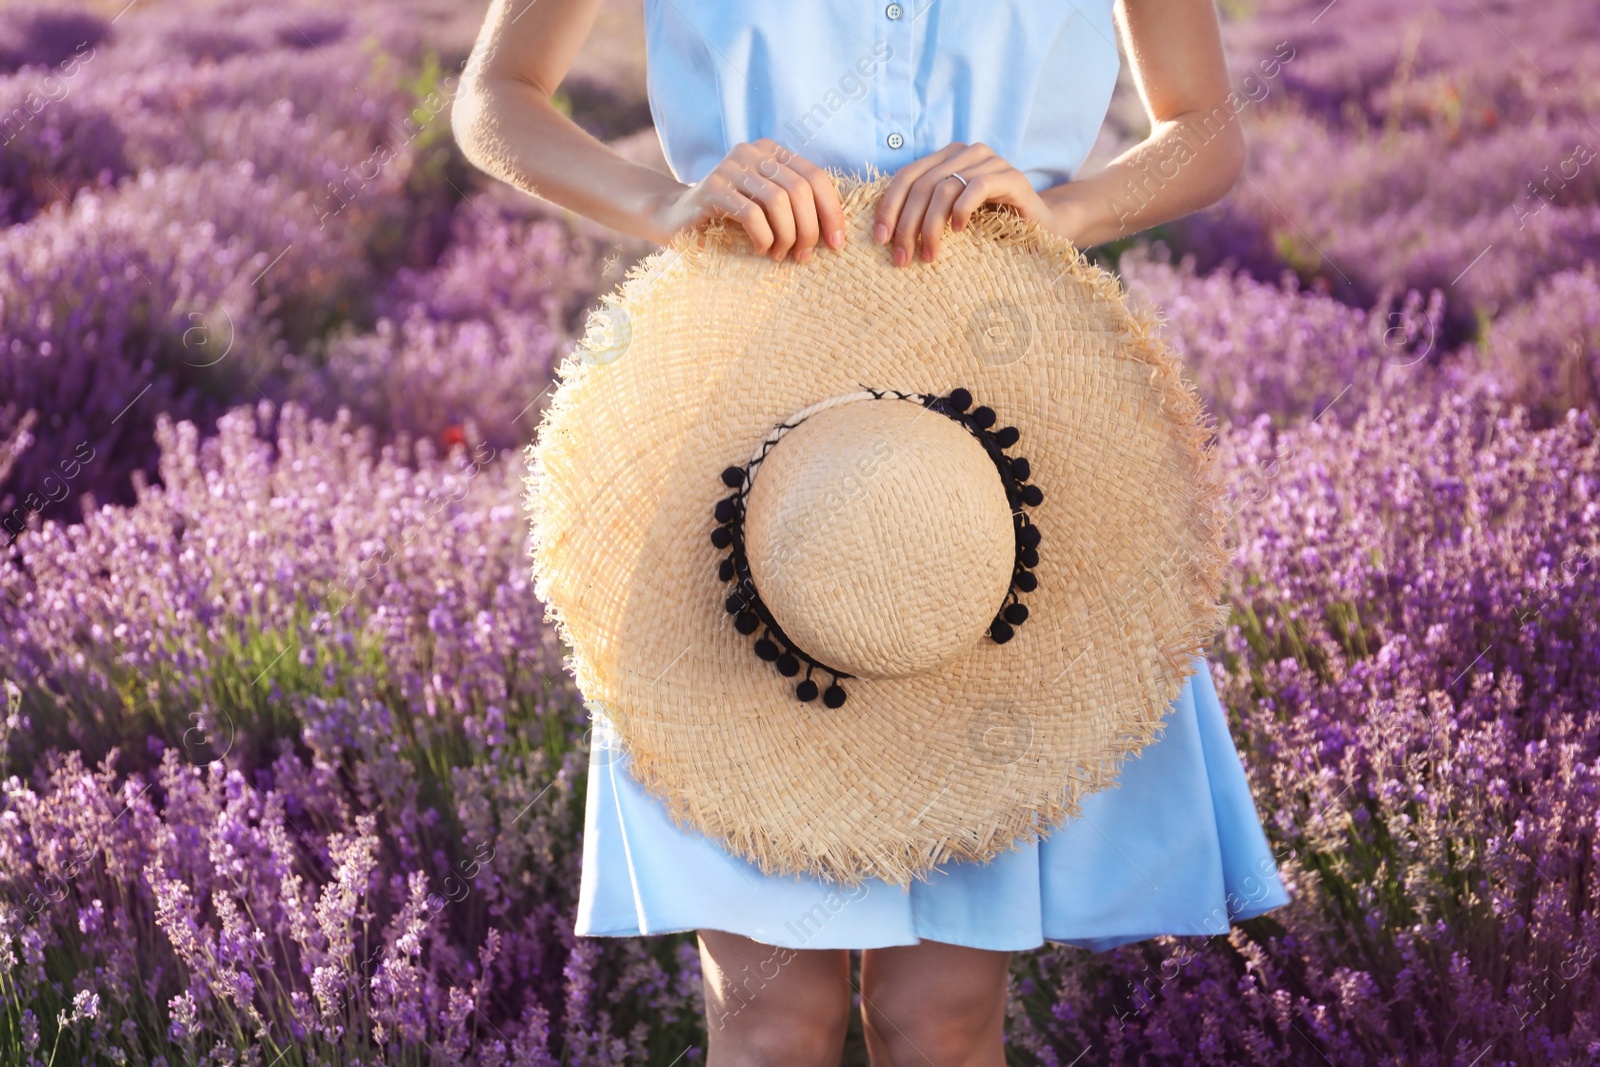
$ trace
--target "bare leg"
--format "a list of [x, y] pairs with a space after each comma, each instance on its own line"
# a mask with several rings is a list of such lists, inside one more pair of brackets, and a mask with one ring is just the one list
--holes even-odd
[[779, 948], [724, 931], [700, 930], [698, 934], [701, 954], [708, 1040], [707, 1067], [839, 1067], [851, 1008], [850, 960], [847, 950], [799, 950]]
[[867, 950], [862, 957], [862, 1011], [867, 1047], [874, 1067], [1004, 1067], [1003, 1034], [1010, 954], [923, 940], [920, 944]]

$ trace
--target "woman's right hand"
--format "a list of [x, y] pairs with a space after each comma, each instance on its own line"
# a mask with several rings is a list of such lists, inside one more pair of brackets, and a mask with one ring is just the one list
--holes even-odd
[[823, 169], [769, 139], [737, 144], [701, 181], [667, 197], [655, 213], [654, 229], [668, 235], [695, 228], [715, 218], [728, 218], [744, 228], [757, 252], [779, 262], [792, 251], [797, 262], [809, 261], [820, 238], [837, 251], [845, 241], [843, 209], [833, 178]]

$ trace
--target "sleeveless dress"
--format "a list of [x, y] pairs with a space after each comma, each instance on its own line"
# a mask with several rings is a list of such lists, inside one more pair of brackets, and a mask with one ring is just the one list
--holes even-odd
[[[949, 862], [905, 888], [873, 879], [852, 890], [816, 878], [771, 876], [697, 832], [680, 828], [632, 776], [614, 731], [594, 707], [576, 934], [638, 937], [711, 927], [786, 948], [875, 948], [930, 940], [992, 950], [1027, 950], [1051, 940], [1099, 951], [1161, 934], [1208, 935], [1288, 902], [1204, 658], [1196, 657], [1193, 673], [1170, 708], [1163, 735], [1126, 763], [1117, 785], [1084, 798], [1081, 816], [984, 864]], [[769, 137], [821, 166], [889, 172], [955, 141], [987, 143], [1041, 189], [1073, 178], [1098, 136], [1119, 70], [1109, 0], [1050, 5], [1036, 0], [914, 0], [905, 4], [843, 0], [644, 0], [650, 106], [667, 160], [678, 180], [696, 183], [738, 142]]]

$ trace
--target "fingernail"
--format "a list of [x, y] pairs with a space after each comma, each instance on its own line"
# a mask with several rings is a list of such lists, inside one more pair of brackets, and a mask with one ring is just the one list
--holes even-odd
[[883, 223], [879, 223], [875, 225], [873, 233], [874, 241], [879, 244], [884, 243], [888, 237], [888, 227]]
[[813, 250], [809, 249], [805, 249], [797, 254], [796, 258], [798, 262], [804, 263], [809, 261], [813, 255]]
[[842, 248], [845, 241], [845, 232], [841, 229], [836, 229], [829, 235], [829, 243], [832, 248], [837, 249]]
[[893, 262], [895, 266], [904, 266], [907, 261], [907, 254], [905, 249], [897, 246], [893, 252]]

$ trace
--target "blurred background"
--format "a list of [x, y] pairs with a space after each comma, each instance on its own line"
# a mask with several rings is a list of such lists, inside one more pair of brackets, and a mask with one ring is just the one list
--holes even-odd
[[[484, 177], [454, 147], [448, 109], [484, 7], [437, 0], [141, 0], [0, 5], [0, 1001], [0, 1062], [22, 1064], [688, 1064], [705, 1060], [694, 938], [576, 939], [571, 932], [581, 846], [587, 718], [529, 582], [520, 475], [555, 366], [584, 331], [589, 309], [650, 249]], [[1600, 788], [1600, 467], [1594, 421], [1600, 407], [1600, 51], [1591, 4], [1442, 0], [1400, 8], [1373, 0], [1223, 0], [1220, 11], [1251, 156], [1243, 179], [1216, 207], [1089, 251], [1161, 315], [1217, 425], [1231, 496], [1231, 618], [1211, 654], [1215, 679], [1294, 903], [1216, 937], [1160, 938], [1097, 955], [1054, 945], [1016, 958], [1007, 1049], [1013, 1064], [1586, 1064], [1600, 1062]], [[609, 0], [557, 101], [577, 122], [631, 158], [665, 169], [649, 116], [640, 4]], [[1087, 174], [1149, 132], [1126, 68]]]

